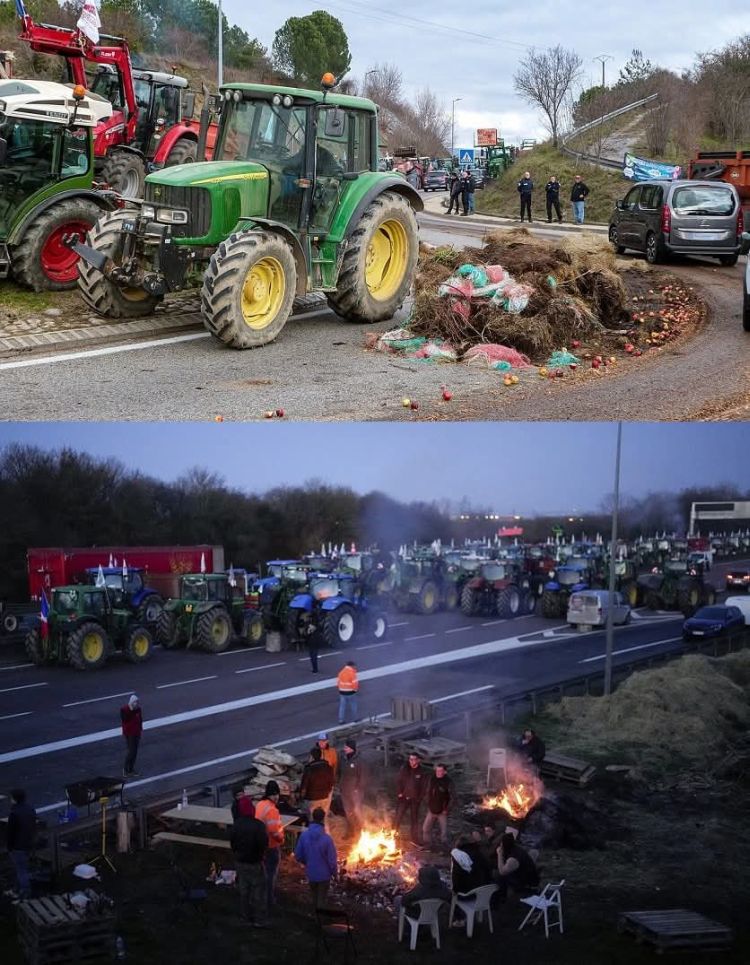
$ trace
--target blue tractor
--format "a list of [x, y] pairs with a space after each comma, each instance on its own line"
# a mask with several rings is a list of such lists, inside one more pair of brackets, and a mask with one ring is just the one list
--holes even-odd
[[580, 559], [570, 559], [563, 564], [559, 565], [549, 574], [550, 579], [544, 584], [541, 599], [541, 613], [543, 617], [556, 619], [566, 616], [569, 597], [572, 593], [589, 589], [595, 585], [594, 573], [589, 561]]
[[147, 570], [137, 567], [108, 567], [87, 567], [85, 574], [87, 584], [96, 586], [102, 575], [113, 607], [119, 609], [127, 609], [135, 615], [140, 623], [152, 626], [156, 624], [164, 606], [164, 601], [161, 595], [154, 589], [145, 585], [144, 578]]
[[258, 645], [263, 644], [267, 630], [282, 631], [287, 629], [287, 620], [288, 608], [291, 600], [307, 586], [311, 567], [307, 563], [296, 560], [273, 560], [266, 563], [267, 576], [255, 579], [249, 587], [246, 597], [249, 608], [256, 611], [262, 616], [262, 622], [253, 625], [253, 642]]
[[321, 629], [326, 642], [332, 647], [344, 646], [352, 643], [357, 636], [367, 635], [376, 640], [384, 639], [388, 630], [388, 622], [384, 611], [372, 604], [353, 575], [342, 573], [320, 573], [311, 575], [307, 589], [293, 597], [289, 604], [287, 623], [287, 635], [290, 641], [299, 643], [301, 625], [309, 614]]

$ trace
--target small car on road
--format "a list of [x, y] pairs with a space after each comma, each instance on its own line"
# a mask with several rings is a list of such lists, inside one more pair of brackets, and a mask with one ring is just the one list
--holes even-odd
[[750, 593], [750, 570], [740, 569], [733, 569], [727, 572], [725, 579], [725, 588], [727, 592], [739, 590], [744, 590]]
[[644, 252], [648, 263], [655, 264], [665, 260], [670, 254], [711, 256], [719, 259], [722, 265], [729, 267], [736, 264], [742, 248], [744, 217], [739, 196], [733, 185], [719, 181], [653, 179], [641, 182], [631, 188], [624, 199], [617, 201], [609, 222], [609, 240], [619, 255], [630, 249]]
[[[568, 602], [567, 621], [571, 626], [584, 627], [606, 626], [609, 606], [610, 593], [606, 590], [587, 590], [572, 593]], [[621, 625], [628, 624], [631, 619], [631, 608], [619, 592], [615, 592], [612, 597], [613, 621], [614, 625]]]
[[447, 190], [448, 186], [448, 172], [442, 169], [428, 171], [424, 177], [424, 191], [439, 190]]
[[750, 627], [750, 595], [743, 596], [737, 596], [727, 597], [724, 602], [724, 605], [728, 607], [735, 607], [740, 610], [744, 617], [746, 626]]
[[703, 607], [697, 610], [694, 615], [685, 620], [683, 627], [683, 640], [687, 641], [696, 638], [707, 638], [716, 637], [736, 629], [745, 628], [745, 617], [738, 606], [722, 604]]

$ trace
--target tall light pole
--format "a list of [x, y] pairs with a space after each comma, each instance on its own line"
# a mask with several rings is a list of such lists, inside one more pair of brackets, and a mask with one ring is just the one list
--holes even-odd
[[454, 140], [455, 118], [455, 104], [463, 99], [459, 97], [460, 98], [454, 98], [452, 102], [452, 110], [451, 133], [451, 160], [454, 156]]
[[604, 690], [604, 696], [611, 695], [612, 681], [613, 634], [613, 595], [615, 591], [615, 555], [618, 531], [619, 498], [621, 451], [622, 422], [618, 422], [617, 427], [614, 491], [612, 518], [611, 540], [609, 558], [609, 573], [608, 600], [606, 630], [606, 644]]
[[223, 19], [222, 0], [218, 0], [218, 86], [220, 87], [223, 83]]
[[[601, 63], [602, 73], [602, 81], [601, 86], [603, 95], [606, 87], [605, 76], [605, 66], [607, 61], [614, 59], [612, 55], [600, 54], [592, 59]], [[604, 116], [604, 101], [602, 98], [602, 114], [599, 128], [598, 151], [598, 157], [601, 157], [602, 137], [602, 128]]]

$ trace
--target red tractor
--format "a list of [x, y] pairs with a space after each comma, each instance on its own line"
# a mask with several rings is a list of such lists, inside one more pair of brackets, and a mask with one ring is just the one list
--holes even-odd
[[[34, 23], [27, 14], [23, 19], [20, 37], [36, 52], [62, 56], [66, 61], [69, 81], [108, 101], [114, 109], [111, 117], [98, 123], [94, 133], [95, 170], [98, 178], [124, 197], [142, 197], [146, 173], [167, 166], [192, 162], [197, 159], [199, 124], [193, 119], [195, 95], [187, 91], [187, 79], [172, 74], [133, 68], [126, 39], [101, 35], [106, 44], [93, 44], [81, 30]], [[216, 123], [209, 126], [206, 144], [207, 158], [211, 158], [217, 130]], [[92, 76], [87, 78], [86, 64], [98, 65]]]
[[466, 616], [497, 615], [503, 618], [534, 614], [536, 598], [531, 588], [529, 579], [517, 563], [508, 561], [489, 561], [482, 564], [478, 572], [465, 583], [461, 595], [461, 610]]

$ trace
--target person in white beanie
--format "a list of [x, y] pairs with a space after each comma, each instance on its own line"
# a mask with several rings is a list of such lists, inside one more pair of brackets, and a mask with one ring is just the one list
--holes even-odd
[[132, 694], [129, 699], [128, 703], [120, 708], [120, 715], [122, 726], [122, 732], [126, 742], [126, 753], [123, 771], [123, 776], [127, 778], [137, 776], [135, 766], [138, 749], [143, 728], [142, 712], [138, 695]]

